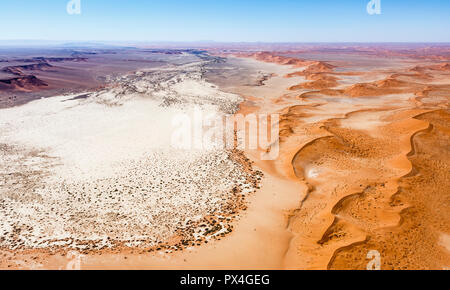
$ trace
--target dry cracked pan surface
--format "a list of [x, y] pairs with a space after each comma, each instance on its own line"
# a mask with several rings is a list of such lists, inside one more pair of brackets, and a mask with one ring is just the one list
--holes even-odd
[[223, 93], [204, 80], [202, 71], [208, 60], [198, 61], [188, 64], [143, 71], [119, 78], [112, 86], [80, 98], [70, 96], [57, 96], [2, 110], [0, 120], [0, 249], [17, 252], [31, 250], [63, 252], [67, 250], [85, 251], [114, 250], [122, 248], [135, 248], [146, 251], [161, 250], [176, 251], [224, 236], [232, 231], [231, 221], [244, 206], [245, 197], [256, 189], [260, 176], [242, 156], [241, 152], [214, 147], [208, 150], [194, 149], [178, 149], [172, 146], [172, 119], [184, 113], [198, 111], [219, 116], [234, 111], [240, 100], [240, 96]]

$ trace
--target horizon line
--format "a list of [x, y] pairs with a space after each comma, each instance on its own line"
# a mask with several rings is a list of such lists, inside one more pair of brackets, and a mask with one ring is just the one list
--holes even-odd
[[139, 44], [176, 43], [197, 43], [226, 44], [450, 44], [450, 41], [368, 41], [298, 41], [228, 41], [206, 40], [194, 40], [190, 41], [176, 40], [69, 40], [71, 39], [63, 40], [41, 39], [0, 39], [0, 42], [12, 42], [10, 43], [19, 42], [63, 43], [87, 43], [91, 44], [118, 43], [125, 43], [130, 44], [134, 43]]

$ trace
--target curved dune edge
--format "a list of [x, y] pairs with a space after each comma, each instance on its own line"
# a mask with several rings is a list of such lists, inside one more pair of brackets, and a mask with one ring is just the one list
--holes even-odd
[[[308, 195], [302, 203], [301, 207], [293, 212], [288, 227], [291, 232], [295, 232], [291, 245], [291, 250], [286, 254], [286, 268], [317, 269], [326, 269], [332, 260], [336, 252], [351, 245], [364, 242], [367, 238], [367, 233], [359, 226], [351, 223], [339, 217], [339, 213], [348, 199], [358, 196], [364, 193], [372, 185], [368, 184], [362, 192], [356, 192], [351, 189], [326, 202], [323, 209], [315, 214], [312, 218], [321, 219], [315, 225], [309, 222], [308, 226], [313, 227], [313, 229], [307, 229], [307, 239], [303, 238], [305, 233], [295, 225], [298, 219], [302, 219], [302, 212], [305, 211], [305, 204], [317, 190], [312, 186]], [[412, 164], [408, 161], [407, 156], [413, 149], [411, 146], [411, 141], [412, 136], [423, 130], [425, 130], [430, 126], [425, 122], [418, 122], [412, 125], [408, 133], [402, 139], [401, 154], [392, 158], [390, 166], [404, 172], [398, 175], [384, 181], [388, 190], [384, 194], [386, 199], [389, 199], [398, 192], [398, 185], [397, 180], [412, 171]], [[305, 149], [319, 141], [336, 137], [328, 136], [315, 139], [301, 148], [292, 161], [294, 168], [296, 160]], [[394, 226], [400, 222], [399, 210], [393, 217], [392, 214], [385, 216], [385, 223]], [[306, 263], [292, 260], [295, 255], [305, 262], [305, 257], [309, 258]], [[346, 119], [353, 114], [358, 112], [347, 113]], [[339, 238], [337, 242], [332, 241], [335, 237]], [[296, 249], [297, 255], [291, 252]], [[308, 178], [304, 179], [308, 183]], [[341, 240], [339, 236], [344, 236]]]
[[[409, 169], [408, 173], [398, 178], [395, 178], [391, 181], [395, 182], [395, 186], [397, 189], [390, 197], [391, 201], [399, 192], [400, 186], [398, 181], [402, 178], [411, 174], [414, 170], [413, 165], [408, 158], [410, 155], [415, 154], [414, 137], [420, 133], [429, 131], [432, 125], [424, 121], [423, 126], [427, 125], [427, 129], [417, 129], [417, 131], [410, 136], [410, 149], [409, 153], [404, 156], [400, 156], [397, 161], [402, 165], [403, 169], [407, 170]], [[349, 245], [336, 250], [334, 253], [327, 266], [327, 269], [330, 269], [332, 264], [336, 258], [338, 252], [342, 251], [346, 249], [350, 249], [355, 246], [363, 243], [367, 241], [368, 236], [366, 235], [364, 240], [355, 242]], [[359, 193], [347, 196], [342, 199], [337, 203], [333, 209], [332, 214], [337, 215], [339, 211], [347, 199], [351, 198], [356, 195], [359, 195]], [[400, 209], [396, 212], [399, 216], [399, 220], [397, 224], [393, 228], [400, 226], [404, 221], [401, 213], [410, 205], [404, 205], [404, 207]], [[425, 112], [413, 117], [414, 119], [419, 116], [429, 113], [430, 112]]]
[[[448, 187], [448, 151], [444, 148], [449, 145], [443, 140], [448, 140], [450, 115], [448, 110], [435, 110], [413, 117], [430, 125], [427, 128], [417, 132], [411, 137], [411, 151], [407, 156], [413, 167], [409, 173], [398, 179], [399, 190], [392, 198], [391, 205], [404, 204], [400, 213], [400, 222], [393, 227], [381, 229], [372, 233], [365, 243], [354, 244], [336, 251], [328, 266], [329, 269], [347, 269], [351, 268], [364, 269], [364, 264], [352, 262], [353, 258], [370, 249], [376, 250], [381, 253], [382, 263], [382, 269], [433, 269], [440, 270], [448, 268], [450, 253], [446, 239], [449, 233], [448, 200], [449, 196]], [[429, 151], [440, 156], [427, 155]]]
[[[312, 82], [289, 87], [288, 90], [294, 91], [304, 89], [316, 91], [303, 91], [298, 98], [309, 103], [305, 105], [291, 105], [282, 110], [283, 117], [280, 123], [283, 163], [287, 164], [286, 157], [290, 156], [291, 169], [285, 170], [287, 176], [292, 176], [292, 170], [295, 176], [307, 186], [307, 193], [297, 209], [292, 210], [287, 220], [287, 230], [293, 235], [284, 257], [284, 269], [331, 269], [337, 254], [347, 249], [367, 243], [371, 233], [377, 230], [386, 230], [394, 228], [403, 223], [403, 213], [410, 205], [402, 203], [398, 205], [396, 199], [401, 190], [400, 183], [401, 179], [414, 173], [415, 169], [409, 158], [415, 151], [413, 139], [417, 135], [429, 131], [432, 126], [429, 122], [419, 120], [416, 118], [434, 111], [439, 107], [446, 107], [446, 102], [426, 104], [423, 100], [429, 97], [432, 90], [437, 94], [447, 90], [447, 85], [426, 85], [415, 80], [427, 80], [422, 75], [416, 76], [405, 74], [407, 78], [416, 77], [414, 82], [397, 79], [403, 76], [392, 74], [379, 81], [350, 85], [343, 89], [332, 89], [333, 85], [322, 87], [320, 82], [316, 83]], [[375, 156], [383, 159], [385, 163], [383, 167], [372, 169], [371, 175], [381, 174], [380, 178], [368, 178], [358, 186], [342, 180], [339, 184], [347, 188], [321, 204], [317, 202], [316, 207], [307, 205], [312, 200], [319, 198], [315, 197], [323, 192], [324, 183], [308, 179], [304, 166], [296, 166], [295, 162], [302, 152], [325, 140], [342, 141], [342, 136], [332, 133], [333, 129], [340, 129], [339, 120], [352, 120], [352, 116], [367, 112], [385, 112], [391, 114], [388, 119], [378, 121], [386, 123], [377, 130], [370, 128], [366, 130], [356, 129], [349, 129], [353, 134], [376, 135], [375, 140], [386, 134], [385, 143], [396, 150], [387, 149], [384, 156]], [[299, 142], [298, 135], [301, 131], [298, 127], [306, 126], [303, 120], [313, 116], [309, 111], [326, 104], [311, 103], [307, 98], [318, 94], [333, 96], [357, 98], [361, 97], [409, 94], [414, 95], [406, 101], [410, 103], [405, 108], [399, 104], [377, 106], [345, 113], [344, 117], [326, 119], [311, 125], [319, 130], [327, 129], [320, 134], [311, 136], [307, 142]], [[361, 220], [349, 218], [347, 211], [352, 210], [353, 203], [362, 197], [373, 195], [375, 192], [377, 196], [379, 209], [373, 213], [372, 219], [363, 216]], [[309, 74], [308, 69], [289, 74], [284, 77], [304, 76], [306, 80], [327, 80], [327, 74], [338, 74], [331, 71]], [[400, 139], [395, 145], [391, 144], [394, 139]], [[308, 216], [307, 210], [314, 211], [312, 215]], [[360, 116], [355, 122], [365, 119]], [[365, 224], [365, 218], [371, 221]], [[283, 101], [289, 97], [284, 96]]]

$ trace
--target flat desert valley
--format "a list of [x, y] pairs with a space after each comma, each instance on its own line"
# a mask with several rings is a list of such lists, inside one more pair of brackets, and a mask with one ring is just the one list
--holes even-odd
[[[414, 44], [244, 45], [218, 45], [201, 47], [132, 47], [0, 49], [0, 269], [66, 269], [74, 266], [83, 269], [268, 269], [365, 270], [373, 257], [378, 255], [382, 270], [449, 269], [450, 262], [450, 46], [442, 44]], [[278, 140], [266, 148], [225, 148], [212, 139], [207, 147], [177, 148], [173, 144], [174, 121], [180, 116], [193, 116], [197, 114], [219, 118], [236, 115], [277, 115]], [[265, 161], [263, 154], [276, 153], [276, 157]], [[213, 125], [209, 130], [218, 131], [222, 129]]]

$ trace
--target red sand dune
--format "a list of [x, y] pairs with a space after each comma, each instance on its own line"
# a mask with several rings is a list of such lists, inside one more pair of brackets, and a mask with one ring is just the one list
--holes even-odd
[[33, 75], [29, 75], [27, 76], [23, 76], [4, 80], [0, 80], [0, 90], [13, 90], [30, 91], [48, 86], [49, 85], [35, 76]]
[[312, 82], [308, 82], [304, 83], [294, 86], [290, 87], [289, 90], [308, 89], [313, 89], [318, 90], [323, 89], [332, 88], [338, 85], [337, 78], [332, 76], [329, 76], [321, 74], [315, 74], [305, 77], [308, 79], [314, 80]]
[[296, 58], [281, 56], [268, 52], [259, 52], [255, 53], [241, 53], [233, 54], [238, 57], [242, 57], [253, 58], [257, 60], [266, 62], [270, 63], [274, 63], [284, 65], [291, 65], [297, 67], [303, 67], [312, 63], [311, 61], [304, 60]]
[[44, 62], [40, 62], [42, 63], [31, 64], [29, 65], [9, 66], [2, 69], [3, 72], [21, 76], [24, 75], [24, 71], [44, 71], [49, 68], [54, 67], [48, 63]]

